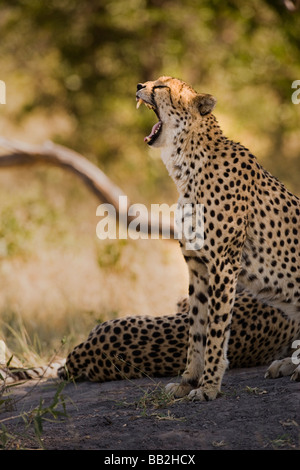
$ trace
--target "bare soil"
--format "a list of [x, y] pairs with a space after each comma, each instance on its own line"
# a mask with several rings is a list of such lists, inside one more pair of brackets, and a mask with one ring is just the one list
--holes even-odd
[[[49, 450], [98, 450], [107, 451], [107, 455], [112, 455], [112, 451], [128, 451], [133, 450], [152, 451], [163, 450], [167, 451], [226, 450], [272, 450], [276, 449], [293, 450], [300, 450], [300, 384], [293, 382], [287, 377], [274, 380], [264, 380], [265, 367], [230, 370], [225, 375], [221, 396], [212, 402], [189, 402], [185, 400], [170, 401], [166, 399], [163, 386], [171, 379], [154, 379], [146, 378], [130, 381], [107, 382], [102, 384], [86, 382], [66, 384], [60, 395], [66, 407], [67, 418], [63, 416], [51, 419], [50, 413], [44, 416], [50, 421], [42, 420], [41, 444], [37, 439], [32, 425], [26, 428], [24, 418], [29, 421], [37, 417], [37, 408], [46, 408], [52, 404], [59, 382], [52, 379], [35, 383], [31, 381], [11, 388], [7, 409], [0, 414], [0, 424], [5, 426], [6, 433], [13, 437], [7, 440], [5, 448], [19, 448], [34, 449], [42, 447]], [[64, 411], [61, 403], [54, 409]]]

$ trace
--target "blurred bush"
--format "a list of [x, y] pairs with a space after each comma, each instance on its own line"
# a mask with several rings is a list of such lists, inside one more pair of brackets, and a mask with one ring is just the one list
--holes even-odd
[[[257, 155], [259, 161], [293, 191], [300, 194], [299, 122], [300, 106], [292, 103], [292, 82], [300, 78], [300, 10], [293, 12], [284, 5], [293, 6], [292, 0], [250, 0], [246, 2], [209, 0], [90, 0], [86, 1], [62, 0], [0, 0], [0, 79], [6, 82], [6, 105], [0, 105], [0, 134], [32, 143], [40, 143], [49, 138], [77, 150], [97, 164], [127, 193], [131, 201], [141, 203], [174, 203], [177, 199], [176, 189], [159, 158], [159, 151], [150, 149], [143, 142], [156, 117], [143, 106], [137, 113], [135, 97], [136, 84], [165, 74], [182, 78], [200, 92], [213, 93], [219, 101], [215, 113], [228, 137], [241, 142]], [[176, 301], [187, 289], [186, 268], [177, 245], [157, 241], [101, 242], [96, 239], [96, 207], [98, 202], [75, 177], [60, 169], [36, 168], [1, 170], [0, 175], [0, 318], [16, 329], [16, 319], [21, 318], [30, 337], [38, 335], [40, 343], [47, 349], [52, 342], [66, 335], [76, 342], [80, 333], [84, 336], [97, 319], [138, 313], [157, 314], [172, 312]]]
[[[218, 99], [216, 114], [229, 136], [250, 146], [267, 167], [295, 191], [299, 189], [300, 164], [298, 139], [299, 131], [299, 108], [291, 102], [291, 83], [300, 77], [300, 31], [299, 11], [292, 12], [286, 8], [283, 1], [261, 0], [221, 2], [217, 0], [187, 0], [183, 2], [170, 0], [91, 0], [84, 2], [69, 0], [52, 0], [45, 2], [34, 0], [1, 0], [0, 38], [1, 78], [7, 85], [7, 106], [1, 108], [2, 120], [8, 119], [20, 128], [33, 115], [47, 127], [49, 136], [79, 151], [100, 164], [103, 169], [136, 200], [158, 202], [176, 197], [175, 190], [154, 151], [150, 152], [142, 141], [152, 125], [154, 116], [146, 110], [135, 112], [135, 83], [156, 78], [162, 74], [177, 76], [188, 82], [198, 90], [213, 93]], [[29, 142], [34, 136], [28, 135]]]

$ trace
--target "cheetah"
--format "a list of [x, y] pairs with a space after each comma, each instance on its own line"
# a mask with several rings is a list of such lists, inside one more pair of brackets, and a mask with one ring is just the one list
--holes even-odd
[[[171, 315], [155, 316], [130, 316], [107, 321], [95, 326], [86, 340], [74, 348], [69, 354], [64, 365], [58, 369], [58, 375], [60, 379], [87, 380], [94, 382], [102, 382], [125, 379], [134, 379], [142, 377], [177, 377], [185, 370], [188, 348], [189, 326], [189, 299], [183, 299], [177, 306], [176, 313]], [[289, 319], [283, 312], [260, 302], [248, 293], [244, 291], [237, 293], [233, 310], [231, 329], [231, 334], [228, 344], [228, 356], [230, 367], [247, 367], [265, 365], [274, 360], [278, 361], [290, 353], [290, 343], [300, 335], [300, 325], [294, 320]], [[295, 373], [294, 380], [300, 380], [300, 375]]]
[[[217, 100], [210, 94], [197, 93], [194, 89], [181, 80], [164, 76], [156, 80], [138, 84], [136, 93], [137, 105], [143, 103], [154, 110], [158, 120], [145, 140], [149, 146], [161, 148], [161, 157], [179, 192], [178, 207], [192, 206], [192, 232], [196, 232], [196, 242], [192, 249], [185, 232], [179, 242], [189, 270], [189, 330], [187, 364], [179, 384], [169, 384], [166, 389], [178, 397], [188, 395], [189, 399], [202, 401], [214, 400], [220, 392], [223, 377], [228, 365], [227, 353], [232, 320], [232, 315], [237, 289], [243, 288], [268, 305], [279, 309], [293, 321], [300, 322], [300, 260], [299, 256], [300, 212], [300, 199], [288, 191], [285, 186], [263, 168], [246, 147], [230, 140], [225, 136], [212, 112]], [[202, 204], [203, 210], [202, 236], [198, 237], [197, 208]], [[246, 310], [244, 316], [245, 322], [249, 315]], [[264, 338], [268, 341], [268, 330]]]

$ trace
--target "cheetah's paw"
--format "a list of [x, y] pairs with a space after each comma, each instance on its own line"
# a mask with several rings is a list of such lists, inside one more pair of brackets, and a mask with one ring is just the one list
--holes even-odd
[[188, 399], [192, 401], [210, 401], [216, 399], [217, 396], [219, 392], [217, 388], [212, 388], [208, 389], [201, 387], [191, 391], [188, 396]]
[[173, 395], [177, 398], [181, 398], [187, 395], [191, 392], [192, 388], [192, 386], [186, 383], [168, 383], [165, 388], [167, 393], [169, 393]]
[[292, 360], [292, 358], [285, 358], [281, 360], [276, 360], [272, 362], [272, 363], [267, 370], [266, 375], [265, 373], [265, 378], [277, 378], [287, 376], [291, 376], [291, 380], [298, 381], [300, 381], [300, 366], [297, 366]]

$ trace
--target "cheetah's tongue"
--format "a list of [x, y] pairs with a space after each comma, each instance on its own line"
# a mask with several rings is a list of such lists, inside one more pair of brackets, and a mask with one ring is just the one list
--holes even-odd
[[144, 138], [144, 142], [149, 142], [153, 137], [160, 129], [162, 125], [162, 123], [160, 120], [159, 122], [155, 124], [152, 128], [151, 132], [148, 136]]

